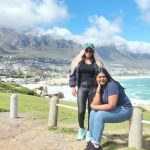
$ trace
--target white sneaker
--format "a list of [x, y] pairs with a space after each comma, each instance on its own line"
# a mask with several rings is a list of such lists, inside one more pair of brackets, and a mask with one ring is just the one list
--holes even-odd
[[90, 139], [90, 134], [88, 130], [86, 133], [86, 142], [88, 143], [89, 142], [91, 138]]
[[84, 136], [85, 138], [86, 133], [86, 129], [82, 128], [80, 128], [77, 135], [77, 140], [83, 140]]

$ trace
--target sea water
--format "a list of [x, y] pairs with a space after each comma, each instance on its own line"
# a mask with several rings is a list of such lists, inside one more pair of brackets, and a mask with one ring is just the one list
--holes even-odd
[[128, 77], [130, 78], [125, 77], [123, 78], [114, 78], [121, 83], [121, 84], [125, 89], [126, 94], [127, 94], [131, 101], [131, 102], [144, 103], [149, 103], [150, 105], [150, 77]]
[[[132, 103], [137, 103], [150, 104], [150, 77], [115, 77], [114, 79], [118, 81], [125, 89], [126, 94], [127, 94], [130, 99]], [[67, 100], [76, 101], [76, 97], [72, 96], [71, 93], [71, 89], [68, 84], [63, 86], [48, 86], [48, 91], [49, 95], [51, 93], [59, 92], [59, 91], [63, 93], [64, 95], [64, 99]]]

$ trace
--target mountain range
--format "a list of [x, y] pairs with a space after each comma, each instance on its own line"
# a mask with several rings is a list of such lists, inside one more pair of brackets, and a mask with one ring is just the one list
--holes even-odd
[[[59, 39], [52, 36], [54, 35], [46, 34], [44, 35], [33, 32], [22, 31], [18, 31], [11, 29], [4, 28], [0, 28], [0, 55], [10, 55], [16, 58], [30, 58], [34, 57], [44, 58], [63, 59], [71, 61], [72, 58], [83, 48], [82, 45], [71, 40]], [[115, 45], [108, 45], [106, 46], [96, 47], [96, 50], [100, 56], [101, 56], [104, 61], [106, 65], [110, 65], [114, 66], [130, 68], [146, 69], [150, 69], [150, 54], [138, 54], [123, 50], [120, 51]]]

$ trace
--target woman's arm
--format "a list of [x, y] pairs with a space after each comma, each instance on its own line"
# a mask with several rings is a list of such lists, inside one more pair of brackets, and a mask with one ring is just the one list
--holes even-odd
[[105, 111], [110, 110], [111, 110], [115, 108], [117, 104], [118, 99], [118, 95], [112, 95], [108, 97], [108, 104], [101, 104], [93, 103], [91, 104], [91, 108], [95, 110], [107, 110]]
[[72, 95], [76, 97], [77, 96], [77, 92], [75, 87], [71, 87], [71, 91]]
[[93, 99], [93, 103], [92, 101], [91, 105], [100, 105], [101, 103], [101, 92], [100, 94], [101, 89], [101, 85], [99, 83], [96, 89], [95, 95]]
[[76, 96], [77, 95], [76, 86], [76, 68], [73, 73], [73, 75], [72, 73], [69, 77], [69, 85], [71, 88], [71, 92], [73, 96]]
[[96, 91], [95, 95], [93, 99], [93, 103], [92, 101], [91, 105], [100, 105], [101, 103], [101, 96], [100, 92]]
[[75, 87], [76, 85], [76, 80], [75, 71], [73, 74], [69, 76], [69, 86], [71, 87]]

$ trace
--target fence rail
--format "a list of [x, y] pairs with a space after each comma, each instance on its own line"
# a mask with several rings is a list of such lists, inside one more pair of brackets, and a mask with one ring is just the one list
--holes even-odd
[[[136, 149], [140, 149], [142, 148], [143, 134], [143, 124], [150, 124], [150, 121], [146, 120], [143, 120], [143, 115], [142, 111], [138, 108], [134, 108], [132, 115], [129, 121], [129, 132], [128, 143], [128, 147], [135, 147]], [[58, 107], [61, 107], [69, 109], [78, 110], [78, 108], [76, 107], [74, 107], [62, 104], [59, 104], [59, 98], [55, 96], [50, 99], [50, 109], [48, 125], [52, 127], [55, 126], [57, 126], [58, 111]]]
[[78, 110], [78, 108], [76, 107], [74, 107], [66, 105], [60, 104], [55, 105], [57, 106], [70, 109]]
[[144, 120], [143, 119], [141, 123], [146, 124], [150, 124], [150, 121]]
[[[143, 115], [142, 111], [138, 108], [134, 108], [131, 118], [129, 120], [129, 132], [128, 143], [128, 147], [135, 147], [136, 149], [140, 149], [142, 148], [143, 134], [143, 124], [149, 124], [150, 126], [150, 121], [146, 120], [143, 120]], [[78, 108], [76, 107], [69, 106], [67, 105], [59, 104], [59, 97], [55, 96], [50, 99], [49, 117], [48, 120], [48, 126], [53, 127], [53, 126], [57, 126], [58, 114], [58, 108], [61, 107], [69, 109], [78, 110]], [[16, 94], [12, 94], [10, 98], [10, 118], [17, 118], [18, 114], [18, 96]]]

